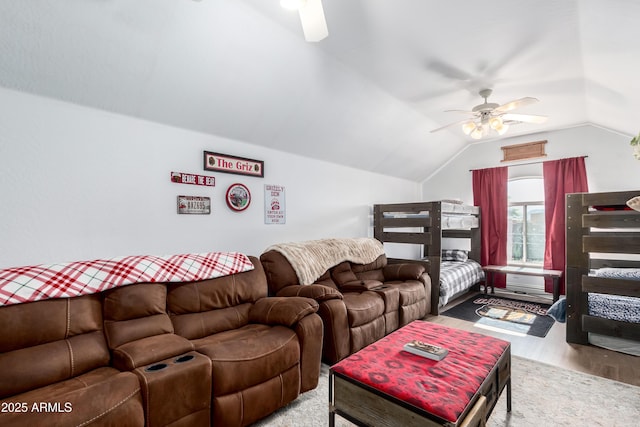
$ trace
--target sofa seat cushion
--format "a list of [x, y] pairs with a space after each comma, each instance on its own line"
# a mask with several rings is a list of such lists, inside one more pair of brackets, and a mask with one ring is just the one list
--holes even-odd
[[[299, 370], [296, 366], [269, 380], [235, 393], [214, 397], [212, 401], [212, 427], [224, 426], [248, 426], [263, 418], [296, 399], [298, 395], [300, 380]], [[261, 423], [269, 425], [278, 425], [277, 418], [269, 423]], [[298, 425], [305, 425], [305, 420], [299, 420]]]
[[281, 374], [300, 362], [300, 348], [297, 336], [292, 329], [282, 326], [272, 326], [253, 324], [249, 324], [238, 329], [223, 332], [193, 341], [196, 351], [208, 356], [212, 360], [213, 396], [220, 396], [240, 391], [264, 382]]
[[359, 293], [347, 292], [343, 294], [343, 300], [346, 306], [349, 324], [349, 328], [357, 327], [368, 323], [383, 315], [385, 311], [384, 301], [382, 297], [372, 290]]
[[398, 288], [400, 294], [399, 298], [401, 307], [412, 305], [426, 298], [426, 293], [425, 286], [422, 282], [415, 280], [408, 280], [406, 281], [393, 281], [385, 282], [385, 285], [389, 285]]
[[18, 402], [26, 404], [28, 411], [21, 413], [0, 413], [0, 425], [84, 425], [93, 422], [97, 425], [144, 426], [144, 414], [139, 381], [136, 375], [130, 372], [121, 372], [109, 367], [102, 367], [76, 377], [7, 398], [1, 402]]

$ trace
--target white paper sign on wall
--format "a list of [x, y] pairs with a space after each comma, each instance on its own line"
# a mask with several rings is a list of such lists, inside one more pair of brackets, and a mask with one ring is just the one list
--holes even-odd
[[285, 187], [278, 185], [270, 185], [264, 184], [265, 216], [265, 224], [286, 224], [285, 192]]

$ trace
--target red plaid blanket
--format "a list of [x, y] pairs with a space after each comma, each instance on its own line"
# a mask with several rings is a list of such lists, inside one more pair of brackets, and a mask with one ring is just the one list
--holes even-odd
[[0, 306], [29, 302], [53, 298], [64, 298], [96, 293], [116, 287], [137, 283], [162, 282], [185, 282], [209, 279], [251, 270], [255, 267], [246, 255], [235, 252], [211, 252], [211, 253], [162, 256], [126, 256], [107, 259], [10, 268], [0, 270]]

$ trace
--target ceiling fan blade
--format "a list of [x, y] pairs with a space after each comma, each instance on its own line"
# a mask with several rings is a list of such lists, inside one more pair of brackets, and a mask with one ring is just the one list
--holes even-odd
[[444, 110], [444, 112], [452, 112], [465, 114], [476, 115], [476, 112], [465, 110]]
[[430, 131], [430, 133], [433, 133], [451, 127], [458, 125], [461, 125], [469, 121], [469, 119], [464, 119], [466, 120], [461, 120], [435, 129]]
[[328, 36], [328, 30], [321, 0], [307, 0], [304, 6], [299, 9], [299, 14], [306, 42], [316, 42], [320, 41]]
[[473, 76], [469, 73], [463, 70], [452, 65], [439, 60], [431, 60], [427, 65], [427, 67], [444, 77], [453, 80], [464, 81], [468, 81], [472, 80]]
[[538, 115], [518, 114], [509, 113], [501, 115], [503, 120], [508, 121], [512, 121], [519, 122], [540, 124], [544, 123], [548, 120], [547, 116]]
[[504, 104], [496, 107], [494, 111], [502, 113], [518, 108], [529, 105], [539, 102], [537, 98], [528, 97], [524, 97]]

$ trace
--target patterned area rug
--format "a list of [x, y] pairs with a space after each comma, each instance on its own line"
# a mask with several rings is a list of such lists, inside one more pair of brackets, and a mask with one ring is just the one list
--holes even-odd
[[[506, 389], [502, 394], [487, 423], [487, 427], [571, 427], [626, 426], [637, 425], [640, 414], [640, 387], [630, 385], [517, 357], [512, 355], [512, 413], [506, 413]], [[328, 366], [323, 364], [319, 385], [316, 389], [303, 394], [292, 403], [254, 425], [261, 427], [319, 427], [328, 425]], [[354, 425], [336, 415], [336, 427], [350, 427]]]
[[540, 337], [545, 337], [548, 332], [553, 325], [554, 319], [546, 315], [549, 305], [498, 297], [490, 295], [478, 295], [445, 311], [442, 315], [473, 322], [476, 327], [523, 336], [528, 335]]

